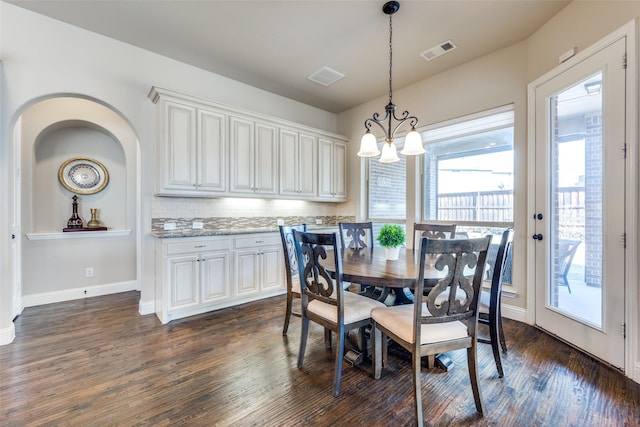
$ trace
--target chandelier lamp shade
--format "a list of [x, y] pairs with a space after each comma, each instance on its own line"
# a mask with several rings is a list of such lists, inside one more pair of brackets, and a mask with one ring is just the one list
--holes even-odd
[[392, 15], [399, 10], [400, 4], [396, 1], [390, 1], [385, 3], [382, 9], [385, 14], [389, 15], [389, 101], [385, 108], [385, 116], [381, 118], [379, 114], [375, 112], [372, 117], [365, 120], [364, 124], [366, 131], [362, 138], [359, 152], [357, 154], [361, 157], [373, 157], [380, 154], [377, 144], [377, 138], [371, 131], [372, 124], [377, 124], [385, 134], [385, 141], [379, 161], [385, 163], [396, 162], [400, 160], [397, 154], [397, 150], [394, 142], [394, 138], [397, 131], [407, 121], [412, 128], [405, 138], [404, 147], [400, 153], [404, 155], [419, 155], [425, 152], [422, 142], [422, 138], [415, 128], [418, 123], [417, 117], [410, 115], [408, 111], [404, 111], [400, 117], [396, 116], [396, 106], [392, 101]]

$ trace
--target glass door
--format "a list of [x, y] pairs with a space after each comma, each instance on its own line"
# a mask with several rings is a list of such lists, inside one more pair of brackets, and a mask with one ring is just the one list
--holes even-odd
[[619, 368], [624, 367], [624, 244], [625, 158], [624, 153], [625, 131], [625, 72], [621, 62], [625, 51], [625, 39], [616, 42], [535, 88], [536, 110], [536, 190], [535, 231], [536, 289], [536, 323], [542, 328]]

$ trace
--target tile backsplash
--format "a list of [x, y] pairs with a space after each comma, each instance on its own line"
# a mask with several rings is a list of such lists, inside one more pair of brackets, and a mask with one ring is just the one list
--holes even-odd
[[165, 223], [171, 223], [175, 224], [175, 229], [170, 233], [182, 233], [192, 231], [194, 221], [203, 223], [203, 231], [230, 230], [257, 229], [272, 229], [277, 232], [278, 226], [278, 220], [282, 220], [285, 225], [292, 225], [305, 223], [309, 226], [321, 225], [324, 226], [336, 226], [340, 222], [355, 222], [355, 216], [337, 216], [285, 216], [241, 217], [204, 217], [182, 218], [152, 218], [152, 233], [167, 233], [164, 229]]

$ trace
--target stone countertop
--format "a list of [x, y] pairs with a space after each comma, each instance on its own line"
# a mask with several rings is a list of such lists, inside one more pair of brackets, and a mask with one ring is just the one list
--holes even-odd
[[[193, 230], [181, 230], [169, 231], [151, 232], [152, 236], [162, 239], [167, 238], [192, 237], [222, 236], [229, 235], [253, 234], [260, 233], [278, 233], [280, 229], [272, 227], [261, 227], [257, 228], [227, 229], [205, 230], [201, 230], [197, 229]], [[337, 231], [338, 225], [319, 225], [317, 226], [309, 226], [307, 231], [327, 231], [332, 230]]]

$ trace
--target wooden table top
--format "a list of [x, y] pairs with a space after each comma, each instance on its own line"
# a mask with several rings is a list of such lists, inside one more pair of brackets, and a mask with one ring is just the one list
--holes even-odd
[[[373, 252], [367, 249], [357, 250], [345, 249], [343, 256], [343, 280], [354, 283], [377, 286], [384, 286], [392, 288], [414, 288], [417, 274], [417, 265], [416, 260], [418, 256], [413, 254], [413, 249], [401, 248], [398, 260], [390, 261], [386, 259], [384, 248], [375, 246]], [[444, 274], [430, 269], [430, 272], [425, 272], [426, 276], [431, 276], [435, 279], [441, 278]]]

